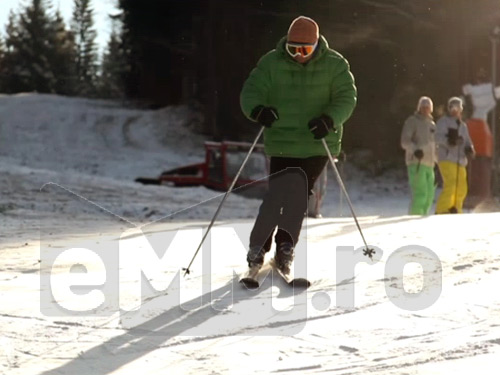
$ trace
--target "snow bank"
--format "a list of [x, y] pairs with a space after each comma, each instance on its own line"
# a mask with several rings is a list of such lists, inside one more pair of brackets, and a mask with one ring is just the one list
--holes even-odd
[[52, 95], [21, 94], [12, 96], [0, 96], [0, 157], [13, 159], [28, 167], [62, 171], [68, 170], [102, 176], [132, 180], [140, 174], [156, 176], [163, 170], [203, 158], [203, 137], [196, 134], [189, 128], [201, 120], [186, 107], [182, 106], [149, 111], [123, 108], [111, 101], [93, 100], [78, 98], [70, 98]]

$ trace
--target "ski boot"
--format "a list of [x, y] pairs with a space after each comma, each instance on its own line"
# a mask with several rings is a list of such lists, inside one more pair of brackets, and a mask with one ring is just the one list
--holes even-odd
[[291, 272], [291, 267], [293, 262], [294, 256], [294, 248], [292, 243], [287, 242], [283, 242], [277, 246], [276, 253], [274, 258], [276, 265], [281, 272], [285, 275], [289, 275]]
[[264, 262], [264, 258], [265, 254], [264, 250], [259, 246], [260, 247], [251, 247], [248, 252], [247, 255], [247, 260], [249, 268], [249, 270], [253, 271], [258, 272], [262, 266]]
[[255, 289], [259, 287], [259, 282], [257, 276], [259, 272], [263, 265], [264, 260], [265, 252], [261, 247], [254, 247], [249, 250], [247, 254], [248, 270], [244, 275], [240, 281], [240, 283], [244, 284], [248, 289]]

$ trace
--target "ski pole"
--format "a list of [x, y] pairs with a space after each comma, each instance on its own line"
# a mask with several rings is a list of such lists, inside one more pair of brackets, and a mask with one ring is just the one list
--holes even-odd
[[[341, 178], [344, 176], [345, 178], [344, 171], [344, 164], [346, 160], [345, 152], [344, 154], [343, 151], [341, 151], [342, 157], [338, 158], [341, 160], [340, 169], [339, 173]], [[343, 194], [341, 189], [340, 188], [339, 195], [339, 211], [341, 218], [343, 215]]]
[[324, 138], [323, 137], [322, 141], [336, 176], [338, 182], [346, 198], [346, 200], [349, 206], [354, 220], [364, 243], [365, 247], [363, 254], [370, 257], [370, 259], [373, 259], [373, 254], [375, 253], [375, 249], [369, 248], [366, 241], [361, 228], [358, 221], [351, 201], [341, 177], [337, 168], [333, 157]]
[[253, 151], [264, 130], [264, 126], [262, 126], [256, 137], [241, 166], [233, 180], [229, 188], [224, 195], [222, 200], [219, 205], [200, 243], [189, 264], [188, 267], [183, 269], [185, 271], [184, 276], [190, 273], [190, 268], [202, 246], [210, 231], [224, 203], [228, 196], [232, 191], [245, 165], [249, 159], [251, 154]]
[[341, 189], [339, 192], [339, 216], [342, 217], [343, 215], [343, 193]]
[[457, 159], [456, 178], [455, 186], [454, 199], [454, 206], [450, 208], [449, 212], [454, 214], [458, 213], [458, 207], [457, 209], [458, 201], [458, 189], [459, 179], [460, 165], [458, 160]]

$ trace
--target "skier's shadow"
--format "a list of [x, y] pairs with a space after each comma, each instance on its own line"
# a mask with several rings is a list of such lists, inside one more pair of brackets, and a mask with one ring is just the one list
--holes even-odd
[[[132, 328], [120, 335], [109, 339], [82, 353], [68, 362], [56, 368], [45, 371], [40, 375], [81, 374], [86, 373], [96, 375], [102, 375], [111, 373], [124, 366], [157, 349], [173, 338], [179, 336], [183, 333], [199, 326], [213, 318], [227, 313], [227, 311], [214, 309], [212, 301], [225, 301], [233, 306], [240, 303], [247, 303], [255, 299], [252, 311], [247, 312], [253, 315], [261, 307], [264, 296], [260, 295], [273, 286], [277, 286], [280, 290], [278, 298], [290, 297], [295, 292], [283, 280], [279, 282], [269, 274], [258, 290], [246, 290], [239, 282], [239, 277], [235, 275], [231, 281], [217, 289], [194, 298], [182, 305], [177, 304], [159, 315]], [[210, 334], [206, 335], [195, 334], [197, 340], [209, 339], [217, 337], [241, 335], [246, 336], [262, 334], [259, 330], [268, 326], [269, 322], [260, 327], [239, 325], [237, 331], [225, 332], [226, 328], [219, 323], [220, 332], [213, 331], [218, 327], [211, 327]], [[278, 326], [289, 324], [287, 318], [278, 322]], [[195, 310], [186, 311], [185, 306], [199, 306]], [[293, 320], [290, 324], [296, 324], [297, 320]], [[243, 317], [237, 321], [244, 321]]]

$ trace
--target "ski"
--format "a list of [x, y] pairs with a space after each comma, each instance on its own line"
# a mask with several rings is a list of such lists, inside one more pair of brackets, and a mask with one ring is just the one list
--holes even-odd
[[270, 264], [273, 269], [286, 283], [288, 285], [295, 288], [307, 288], [311, 286], [311, 282], [305, 278], [301, 277], [295, 277], [291, 274], [285, 274], [280, 270], [275, 261], [274, 258], [270, 261]]
[[295, 277], [291, 274], [285, 274], [278, 268], [274, 259], [274, 258], [268, 262], [264, 264], [261, 268], [257, 268], [249, 269], [239, 281], [242, 284], [248, 289], [258, 289], [260, 286], [260, 282], [259, 280], [263, 274], [268, 272], [270, 268], [271, 269], [284, 280], [287, 285], [291, 287], [298, 288], [303, 288], [305, 289], [311, 286], [311, 282], [307, 279], [302, 277]]
[[245, 275], [245, 276], [241, 278], [239, 282], [244, 285], [247, 289], [255, 289], [259, 288], [260, 285], [258, 279], [257, 281], [257, 276], [260, 271], [260, 269], [255, 270], [253, 269], [249, 269]]
[[258, 289], [260, 285], [259, 278], [260, 275], [265, 272], [267, 273], [270, 269], [269, 264], [266, 263], [261, 267], [250, 268], [239, 281], [242, 284], [248, 289]]

